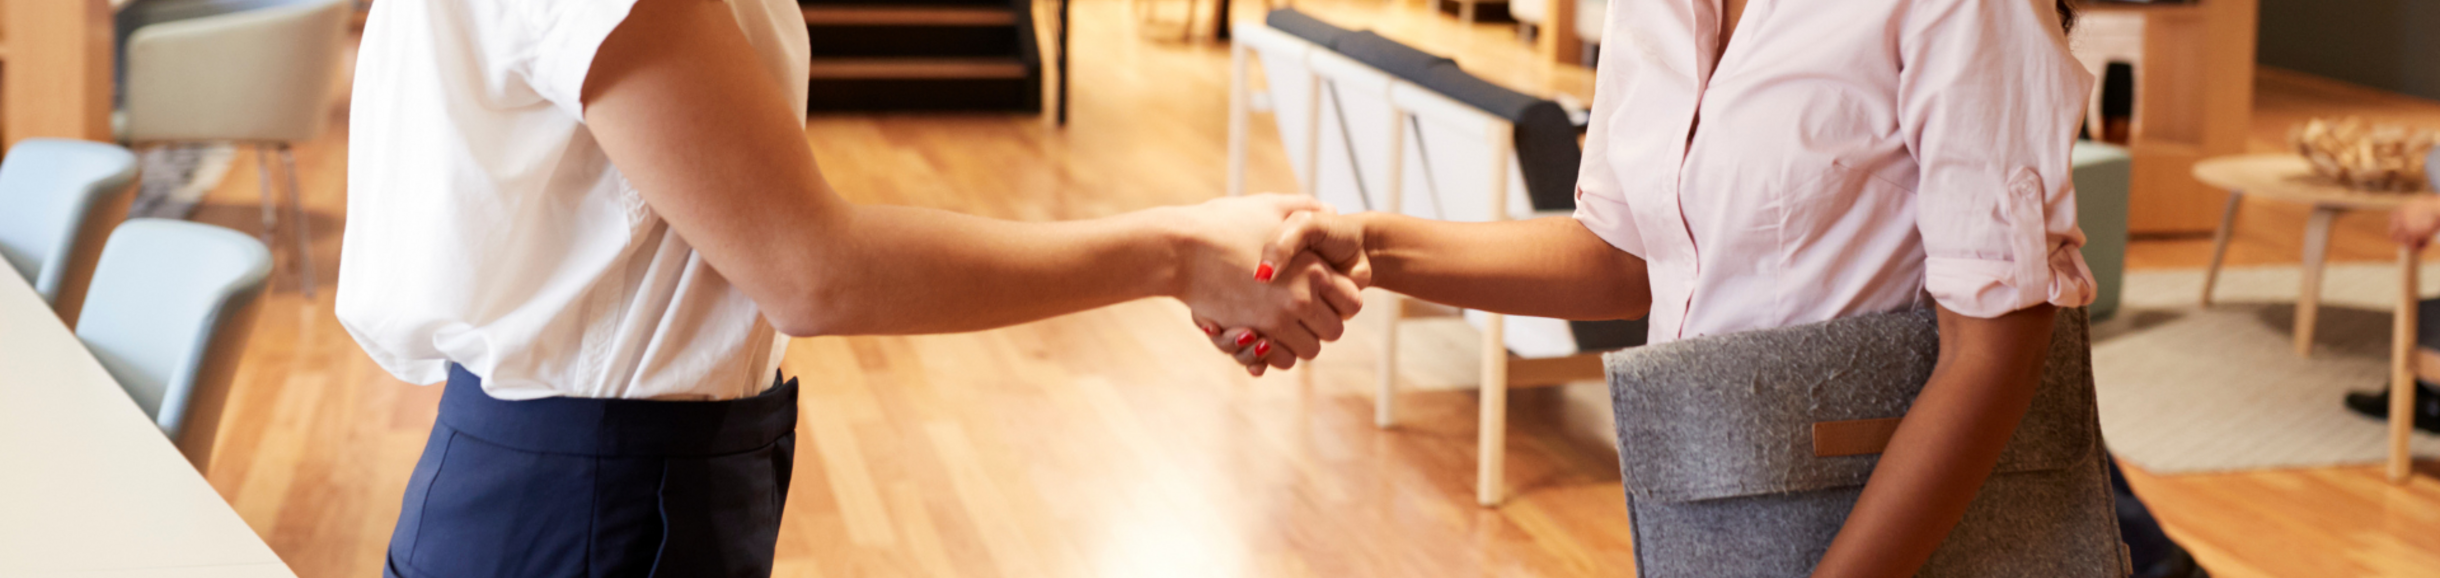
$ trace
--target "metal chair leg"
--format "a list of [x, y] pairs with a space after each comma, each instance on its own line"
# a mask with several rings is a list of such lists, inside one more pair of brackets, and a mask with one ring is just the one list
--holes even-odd
[[255, 150], [257, 158], [258, 178], [258, 185], [261, 195], [261, 217], [262, 229], [257, 238], [268, 247], [272, 247], [272, 237], [276, 222], [276, 198], [272, 190], [272, 178], [270, 172], [270, 151], [268, 146], [256, 145]]
[[293, 223], [301, 291], [306, 300], [315, 299], [317, 280], [313, 264], [311, 239], [308, 218], [301, 199], [301, 193], [291, 147], [288, 143], [279, 143], [278, 148], [286, 174], [288, 193], [294, 219]]

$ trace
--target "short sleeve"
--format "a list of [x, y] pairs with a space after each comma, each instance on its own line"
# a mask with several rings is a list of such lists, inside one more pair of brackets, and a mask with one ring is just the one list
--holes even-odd
[[582, 91], [596, 53], [603, 42], [626, 18], [636, 0], [514, 0], [527, 4], [519, 8], [526, 11], [525, 29], [529, 35], [525, 48], [530, 51], [525, 77], [531, 88], [546, 101], [580, 119], [583, 112]]
[[[1621, 90], [1609, 90], [1610, 83], [1628, 64], [1611, 62], [1614, 51], [1602, 50], [1597, 58], [1596, 92], [1589, 116], [1588, 129], [1577, 180], [1574, 217], [1589, 230], [1613, 246], [1639, 258], [1647, 257], [1644, 244], [1609, 158], [1610, 152], [1607, 144], [1621, 99], [1615, 96]], [[1612, 38], [1625, 37], [1616, 31], [1605, 31]], [[1603, 26], [1612, 26], [1617, 19], [1613, 18]]]
[[2086, 239], [2077, 226], [2070, 153], [2093, 79], [2070, 55], [2051, 0], [1917, 0], [1900, 30], [1901, 69], [1899, 92], [1901, 131], [1920, 168], [1917, 190], [1917, 224], [1926, 254], [1926, 289], [1941, 306], [1964, 315], [1988, 318], [2043, 304], [2071, 307], [2089, 304], [2096, 293], [2092, 277], [2079, 252]]

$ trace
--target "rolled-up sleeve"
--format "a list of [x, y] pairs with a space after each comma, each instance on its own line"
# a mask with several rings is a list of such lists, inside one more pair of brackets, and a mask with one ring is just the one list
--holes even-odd
[[2070, 153], [2093, 79], [2069, 54], [2050, 0], [1921, 0], [1909, 14], [1901, 33], [1900, 128], [1920, 167], [1917, 195], [1917, 224], [1926, 254], [1926, 289], [1941, 306], [1964, 315], [1988, 318], [2046, 303], [2066, 307], [2087, 305], [2095, 295], [2094, 281], [2079, 252], [2086, 238], [2077, 226]]
[[[1611, 62], [1618, 51], [1602, 50], [1599, 56], [1596, 92], [1589, 116], [1586, 139], [1577, 178], [1575, 218], [1589, 230], [1616, 248], [1641, 258], [1647, 257], [1645, 247], [1610, 160], [1609, 134], [1622, 100], [1609, 85], [1629, 63]], [[1618, 18], [1611, 18], [1603, 26], [1614, 27]], [[1606, 30], [1615, 39], [1622, 31]]]

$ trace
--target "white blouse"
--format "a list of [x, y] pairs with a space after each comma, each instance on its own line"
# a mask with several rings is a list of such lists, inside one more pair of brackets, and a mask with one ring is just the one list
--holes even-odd
[[[786, 343], [751, 301], [705, 261], [647, 205], [594, 140], [583, 120], [580, 93], [598, 45], [624, 20], [634, 0], [414, 0], [377, 2], [362, 34], [350, 114], [348, 212], [336, 302], [338, 319], [376, 362], [402, 380], [422, 384], [444, 381], [451, 361], [484, 378], [487, 394], [509, 400], [562, 396], [599, 398], [726, 399], [755, 395], [769, 386]], [[810, 47], [798, 5], [790, 0], [729, 0], [732, 12], [766, 68], [803, 115]]]

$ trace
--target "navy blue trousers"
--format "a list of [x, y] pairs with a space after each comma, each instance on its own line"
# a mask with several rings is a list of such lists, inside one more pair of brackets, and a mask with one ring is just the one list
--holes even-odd
[[483, 393], [480, 379], [453, 364], [437, 421], [408, 486], [384, 571], [385, 578], [590, 577], [768, 577], [793, 460], [798, 388], [792, 379], [752, 398], [709, 402], [558, 398], [503, 402]]

